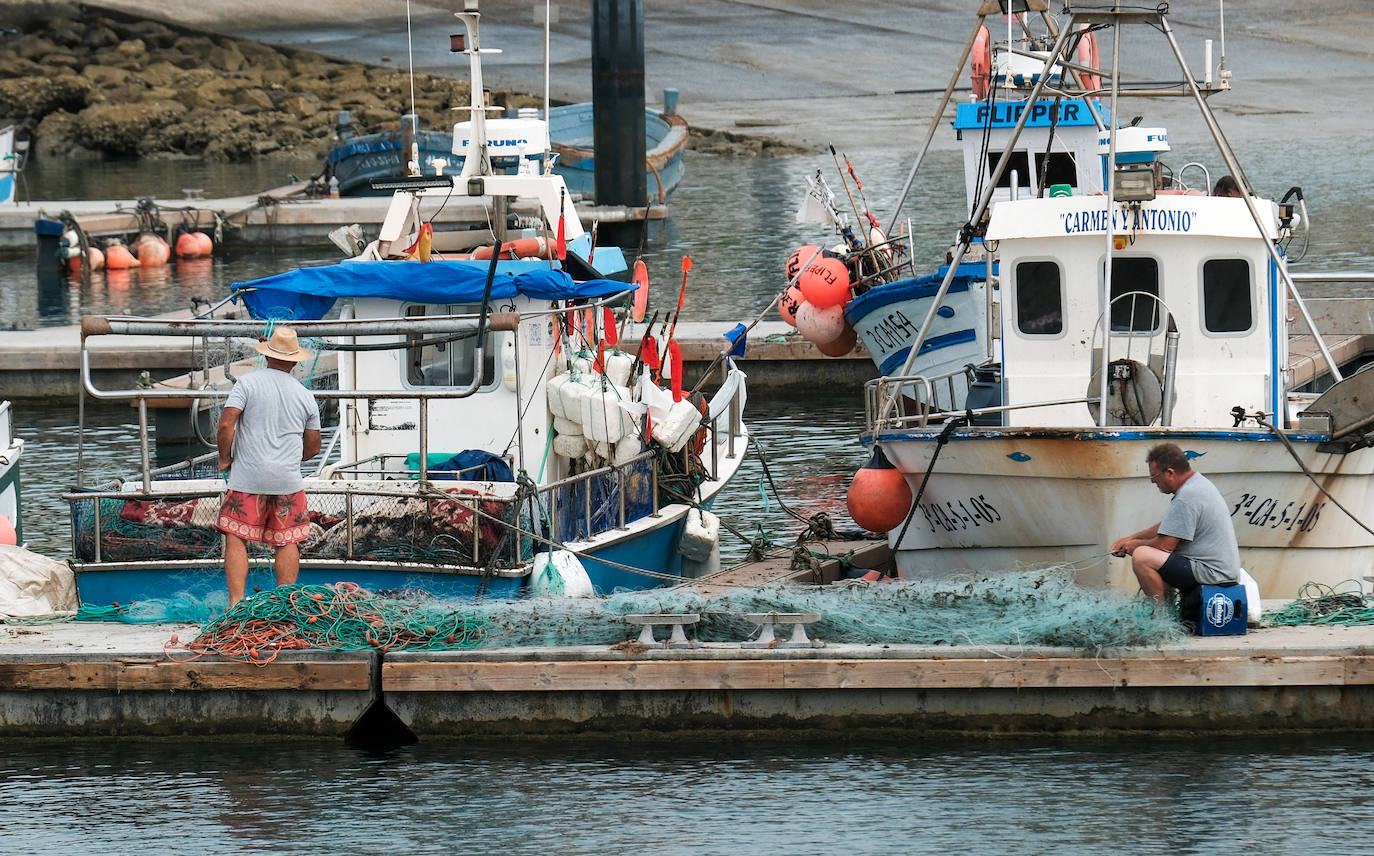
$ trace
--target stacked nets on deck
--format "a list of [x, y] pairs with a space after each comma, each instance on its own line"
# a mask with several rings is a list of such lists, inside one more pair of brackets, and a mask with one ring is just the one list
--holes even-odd
[[1374, 625], [1374, 595], [1365, 595], [1359, 581], [1352, 580], [1335, 588], [1309, 582], [1299, 589], [1298, 597], [1276, 610], [1265, 611], [1264, 623], [1274, 626], [1315, 625]]
[[739, 643], [758, 631], [746, 613], [820, 612], [822, 619], [809, 627], [810, 636], [834, 643], [885, 644], [1058, 646], [1092, 650], [1157, 644], [1182, 638], [1182, 630], [1167, 612], [1138, 597], [1082, 589], [1063, 573], [1025, 571], [982, 580], [843, 585], [816, 587], [787, 584], [708, 595], [687, 586], [616, 594], [602, 598], [531, 598], [513, 601], [478, 600], [461, 602], [379, 597], [347, 583], [328, 586], [288, 586], [261, 593], [243, 601], [204, 628], [195, 641], [174, 647], [173, 656], [216, 654], [264, 663], [286, 647], [330, 650], [615, 645], [634, 635], [623, 616], [638, 613], [698, 613], [695, 637], [705, 643]]

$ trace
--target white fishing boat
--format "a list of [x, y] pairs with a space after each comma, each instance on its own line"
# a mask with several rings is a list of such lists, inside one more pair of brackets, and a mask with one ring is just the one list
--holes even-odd
[[[1000, 364], [984, 366], [988, 380], [965, 407], [941, 407], [919, 391], [939, 387], [945, 378], [915, 372], [912, 358], [866, 386], [866, 442], [877, 446], [906, 478], [888, 498], [906, 511], [888, 534], [903, 578], [1069, 562], [1083, 583], [1136, 589], [1128, 560], [1108, 556], [1110, 542], [1159, 520], [1167, 503], [1146, 477], [1145, 452], [1159, 442], [1176, 442], [1230, 503], [1243, 564], [1267, 597], [1294, 597], [1307, 582], [1334, 585], [1367, 572], [1374, 555], [1374, 453], [1369, 450], [1374, 373], [1344, 374], [1312, 319], [1284, 255], [1297, 223], [1293, 205], [1257, 197], [1206, 99], [1229, 87], [1224, 76], [1213, 85], [1209, 41], [1203, 79], [1195, 79], [1169, 25], [1166, 7], [1074, 6], [1057, 28], [1041, 2], [1029, 1], [1055, 34], [1027, 100], [1082, 93], [1048, 71], [1058, 63], [1080, 75], [1092, 70], [1073, 62], [1075, 34], [1093, 30], [1117, 57], [1120, 41], [1140, 33], [1157, 36], [1156, 51], [1176, 58], [1182, 79], [1175, 85], [1136, 86], [1115, 60], [1099, 71], [1111, 112], [1094, 112], [1103, 127], [1094, 164], [1112, 181], [1059, 196], [1037, 181], [1037, 193], [996, 195], [1031, 113], [1018, 116], [970, 218], [991, 210], [985, 237], [1000, 273]], [[1221, 159], [1243, 190], [1239, 198], [1210, 195], [1211, 176], [1198, 166], [1199, 187], [1190, 187], [1161, 160], [1178, 147], [1164, 130], [1111, 122], [1125, 98], [1164, 95], [1192, 98], [1201, 111]], [[1330, 387], [1320, 394], [1308, 390], [1315, 355]], [[935, 313], [928, 310], [916, 336], [917, 347], [931, 332]], [[974, 241], [966, 235], [952, 251], [956, 268]], [[933, 300], [938, 305], [956, 277], [947, 272]]]
[[[178, 596], [202, 598], [223, 589], [221, 536], [212, 528], [225, 487], [209, 454], [165, 469], [150, 465], [149, 403], [223, 401], [228, 386], [101, 388], [93, 383], [88, 344], [95, 336], [189, 337], [211, 353], [243, 353], [276, 323], [289, 323], [314, 351], [335, 356], [338, 382], [326, 385], [307, 362], [313, 394], [338, 412], [323, 454], [305, 476], [313, 536], [301, 545], [300, 583], [352, 581], [372, 590], [417, 590], [444, 597], [509, 596], [552, 591], [599, 593], [660, 586], [709, 568], [713, 528], [706, 507], [737, 471], [746, 448], [744, 375], [727, 359], [720, 364], [709, 399], [683, 392], [680, 361], [672, 373], [652, 371], [658, 346], [650, 344], [642, 359], [617, 349], [620, 334], [652, 343], [642, 323], [646, 290], [581, 273], [619, 255], [593, 247], [557, 175], [493, 173], [480, 106], [475, 103], [466, 163], [446, 189], [479, 198], [493, 211], [528, 210], [537, 226], [508, 228], [505, 215], [453, 238], [433, 231], [418, 207], [434, 177], [399, 181], [380, 239], [341, 264], [297, 270], [233, 287], [253, 321], [89, 317], [83, 321], [82, 369], [85, 392], [96, 399], [131, 401], [140, 413], [139, 469], [126, 480], [82, 485], [71, 494], [75, 573], [82, 602], [100, 605]], [[478, 12], [462, 11], [475, 93], [481, 93]], [[248, 589], [272, 587], [270, 556], [253, 560]], [[544, 249], [525, 254], [526, 242], [548, 231]]]
[[[973, 367], [999, 358], [994, 256], [983, 251], [987, 219], [974, 215], [985, 186], [994, 202], [1042, 194], [1088, 194], [1102, 191], [1102, 175], [1097, 154], [1098, 133], [1106, 111], [1091, 94], [1098, 84], [1096, 34], [1088, 28], [1075, 38], [1069, 60], [1080, 65], [1085, 79], [1080, 87], [1072, 66], [1057, 62], [1045, 66], [1043, 57], [1053, 43], [1053, 32], [1035, 35], [1020, 14], [1008, 16], [1004, 39], [979, 20], [965, 51], [972, 100], [956, 104], [952, 125], [962, 153], [967, 220], [951, 230], [951, 241], [967, 238], [970, 247], [956, 268], [908, 373], [944, 378], [940, 386], [914, 391], [936, 409], [962, 409], [971, 386], [980, 380]], [[809, 193], [797, 221], [827, 223], [844, 239], [826, 251], [845, 262], [852, 294], [843, 302], [843, 320], [865, 347], [880, 374], [891, 374], [902, 367], [949, 268], [945, 258], [921, 261], [912, 250], [913, 227], [898, 218], [963, 74], [963, 62], [950, 81], [892, 213], [883, 227], [869, 209], [861, 184], [847, 156], [839, 175], [846, 192], [840, 197], [818, 176], [809, 180]], [[1032, 98], [1031, 89], [1044, 70], [1056, 92]], [[830, 327], [813, 336], [807, 317], [797, 328], [829, 354], [823, 339]], [[1011, 143], [1008, 166], [994, 177], [997, 155]], [[793, 303], [806, 296], [796, 292]]]

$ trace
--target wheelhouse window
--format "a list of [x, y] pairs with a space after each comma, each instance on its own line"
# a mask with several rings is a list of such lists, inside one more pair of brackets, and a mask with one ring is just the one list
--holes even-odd
[[1254, 326], [1250, 265], [1245, 259], [1214, 259], [1204, 262], [1202, 272], [1203, 306], [1203, 321], [1205, 331], [1211, 333], [1234, 333], [1248, 331]]
[[[413, 386], [448, 387], [465, 387], [471, 383], [474, 375], [476, 344], [475, 332], [457, 338], [454, 334], [412, 334], [407, 337], [406, 360], [406, 380]], [[468, 305], [427, 305], [410, 305], [406, 309], [406, 317], [422, 317], [465, 314], [477, 311], [477, 307]], [[483, 386], [494, 380], [494, 355], [490, 334], [488, 334], [484, 354]]]
[[1159, 277], [1158, 263], [1154, 258], [1113, 256], [1112, 261], [1111, 308], [1111, 331], [1122, 333], [1154, 333], [1160, 330]]
[[1055, 184], [1066, 184], [1074, 187], [1078, 186], [1077, 171], [1075, 163], [1071, 155], [1065, 152], [1051, 152], [1047, 154], [1042, 152], [1035, 155], [1037, 174], [1044, 177], [1040, 184], [1047, 189]]
[[1027, 335], [1056, 335], [1063, 332], [1063, 300], [1061, 271], [1057, 263], [1050, 261], [1019, 262], [1016, 267], [1016, 309], [1017, 327], [1020, 332]]
[[[1029, 168], [1029, 160], [1026, 151], [1013, 151], [1007, 167], [995, 185], [999, 188], [1011, 188], [1011, 173], [1016, 172], [1019, 187], [1034, 187]], [[991, 177], [1001, 156], [1000, 151], [988, 155], [986, 176]]]

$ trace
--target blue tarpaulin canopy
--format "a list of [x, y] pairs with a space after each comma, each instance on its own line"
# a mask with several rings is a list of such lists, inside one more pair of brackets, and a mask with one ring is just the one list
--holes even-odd
[[[483, 295], [489, 262], [455, 261], [376, 261], [352, 262], [299, 269], [231, 286], [231, 293], [240, 298], [256, 320], [313, 320], [323, 318], [338, 297], [378, 297], [421, 303], [450, 304], [479, 303]], [[605, 297], [630, 288], [626, 283], [602, 279], [575, 282], [567, 272], [540, 267], [522, 272], [497, 270], [490, 295], [494, 299], [506, 299], [521, 295], [537, 299], [554, 300]]]

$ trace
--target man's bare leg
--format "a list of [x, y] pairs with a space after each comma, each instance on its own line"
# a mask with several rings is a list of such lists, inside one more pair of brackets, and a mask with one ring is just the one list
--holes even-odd
[[274, 568], [276, 586], [292, 585], [297, 581], [299, 570], [299, 549], [297, 543], [290, 543], [276, 548], [275, 553]]
[[249, 564], [246, 544], [243, 539], [235, 535], [225, 533], [225, 575], [231, 607], [244, 597]]
[[1132, 553], [1132, 569], [1144, 594], [1163, 604], [1166, 585], [1158, 571], [1172, 554], [1153, 547], [1139, 546]]

